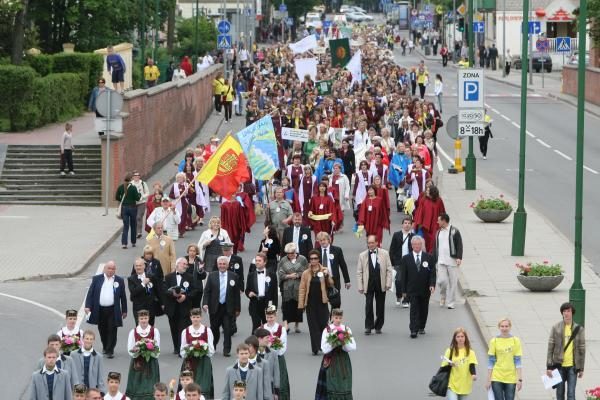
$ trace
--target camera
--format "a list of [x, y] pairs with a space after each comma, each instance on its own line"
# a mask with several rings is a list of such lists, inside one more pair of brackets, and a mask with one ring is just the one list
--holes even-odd
[[180, 296], [183, 290], [182, 289], [180, 286], [174, 286], [168, 289], [168, 293], [175, 297], [176, 297]]

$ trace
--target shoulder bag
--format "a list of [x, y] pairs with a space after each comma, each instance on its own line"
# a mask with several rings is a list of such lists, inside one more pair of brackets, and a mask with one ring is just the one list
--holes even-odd
[[[440, 367], [436, 374], [432, 377], [429, 384], [429, 388], [432, 392], [438, 396], [445, 397], [447, 393], [449, 382], [449, 378], [452, 366], [450, 364], [446, 366]], [[450, 355], [449, 359], [452, 360], [453, 350], [454, 349], [450, 348]]]
[[121, 200], [117, 209], [116, 218], [121, 220], [122, 218], [122, 205], [128, 189], [131, 184], [129, 184], [125, 189], [124, 187], [124, 192]]

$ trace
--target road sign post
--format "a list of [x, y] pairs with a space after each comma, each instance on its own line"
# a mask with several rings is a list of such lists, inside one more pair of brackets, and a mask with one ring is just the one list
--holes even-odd
[[484, 125], [484, 74], [483, 69], [475, 69], [471, 68], [458, 70], [458, 137], [469, 136], [469, 153], [467, 157], [465, 179], [465, 186], [466, 190], [476, 190], [476, 162], [473, 147], [473, 136], [482, 136], [485, 134]]
[[[474, 148], [473, 137], [469, 136], [468, 153], [466, 160], [465, 185], [465, 190], [476, 190], [476, 160], [474, 154]], [[469, 58], [469, 67], [473, 67], [475, 62], [474, 41], [473, 23], [474, 21], [474, 0], [468, 0], [468, 24], [465, 24], [468, 30]], [[483, 78], [481, 81], [481, 87], [483, 87]], [[461, 97], [459, 93], [459, 107]], [[481, 100], [483, 103], [483, 98]]]

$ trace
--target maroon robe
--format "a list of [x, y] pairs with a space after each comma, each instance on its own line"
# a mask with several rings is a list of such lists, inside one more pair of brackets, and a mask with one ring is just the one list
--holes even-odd
[[382, 200], [380, 197], [376, 196], [372, 198], [367, 197], [362, 203], [359, 209], [358, 218], [358, 224], [364, 226], [365, 233], [368, 235], [375, 235], [377, 238], [378, 246], [381, 246], [383, 234], [383, 229], [385, 225], [385, 214], [383, 209]]
[[439, 214], [445, 213], [445, 208], [443, 200], [440, 198], [434, 201], [429, 197], [425, 195], [419, 198], [419, 207], [415, 210], [414, 217], [414, 223], [416, 227], [421, 226], [423, 230], [426, 248], [427, 252], [431, 252], [434, 247], [436, 234], [439, 228], [438, 221]]
[[316, 237], [318, 233], [324, 231], [331, 235], [333, 240], [333, 231], [332, 227], [333, 223], [337, 224], [336, 218], [335, 203], [330, 195], [326, 194], [325, 196], [318, 195], [311, 198], [310, 203], [310, 211], [315, 215], [331, 214], [330, 218], [326, 220], [316, 220], [310, 219], [310, 224], [314, 232]]
[[[189, 204], [189, 200], [187, 195], [181, 197], [180, 201], [181, 205], [181, 220], [178, 225], [179, 237], [183, 237], [186, 231], [186, 227], [191, 227], [191, 217], [188, 212]], [[172, 199], [176, 200], [179, 197], [175, 195], [175, 191], [174, 189], [175, 185], [178, 185], [180, 196], [185, 190], [185, 185], [183, 184], [174, 183], [171, 188], [169, 196]], [[189, 196], [189, 189], [188, 194]]]
[[288, 177], [291, 178], [291, 185], [296, 192], [299, 188], [301, 176], [303, 175], [303, 166], [301, 165], [297, 166], [292, 165], [288, 166], [290, 173]]
[[233, 199], [233, 200], [226, 201], [221, 204], [221, 227], [227, 231], [233, 244], [233, 249], [234, 253], [237, 253], [239, 244], [243, 233], [245, 230], [246, 224], [244, 212], [242, 205], [237, 200]]
[[382, 186], [383, 187], [375, 188], [376, 196], [377, 197], [381, 198], [382, 202], [382, 206], [384, 218], [383, 223], [384, 221], [384, 228], [389, 230], [391, 225], [390, 220], [390, 203], [388, 189]]

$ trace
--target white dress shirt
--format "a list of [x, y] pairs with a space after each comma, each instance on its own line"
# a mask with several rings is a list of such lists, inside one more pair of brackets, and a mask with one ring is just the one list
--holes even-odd
[[[264, 269], [261, 270], [257, 269], [257, 273], [258, 291], [258, 297], [264, 297], [265, 295], [266, 274], [266, 270]], [[261, 272], [263, 273], [258, 273]]]
[[101, 290], [99, 300], [100, 306], [105, 307], [114, 306], [114, 287], [115, 281], [114, 276], [108, 277], [104, 273], [104, 281]]
[[407, 255], [409, 252], [409, 242], [408, 237], [410, 234], [410, 232], [406, 233], [402, 232], [402, 238], [403, 242], [402, 247], [402, 256]]
[[373, 252], [372, 253], [370, 249], [369, 251], [369, 255], [374, 269], [377, 264], [377, 250], [373, 250]]

